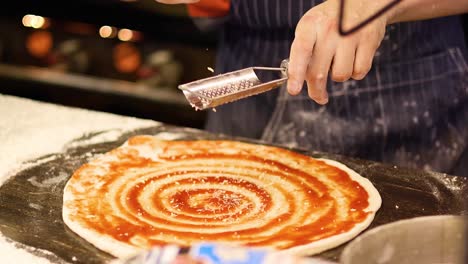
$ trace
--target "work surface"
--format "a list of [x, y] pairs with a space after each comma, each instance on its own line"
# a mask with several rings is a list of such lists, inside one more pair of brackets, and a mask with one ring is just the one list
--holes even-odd
[[[74, 263], [102, 263], [112, 258], [108, 254], [101, 252], [69, 230], [64, 224], [61, 216], [63, 188], [74, 170], [94, 157], [120, 145], [132, 135], [145, 134], [156, 135], [164, 139], [218, 139], [227, 137], [207, 133], [202, 131], [165, 125], [157, 122], [52, 105], [14, 97], [0, 95], [0, 138], [2, 145], [0, 156], [0, 198], [0, 263]], [[381, 194], [383, 202], [370, 228], [397, 220], [427, 215], [454, 214], [464, 214], [464, 200], [468, 195], [468, 179], [455, 176], [409, 169], [368, 161], [295, 149], [303, 154], [334, 159], [340, 161], [372, 181]], [[345, 244], [318, 255], [326, 259], [337, 260]], [[254, 143], [262, 142], [237, 139]]]

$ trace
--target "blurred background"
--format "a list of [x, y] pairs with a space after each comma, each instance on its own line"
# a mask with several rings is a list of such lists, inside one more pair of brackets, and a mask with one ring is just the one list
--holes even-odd
[[162, 5], [153, 0], [95, 0], [57, 1], [17, 0], [10, 2], [0, 10], [0, 93], [24, 97], [42, 101], [143, 118], [147, 118], [172, 124], [198, 128], [203, 126], [205, 111], [195, 111], [190, 107], [182, 94], [177, 88], [179, 84], [211, 76], [215, 58], [217, 31], [202, 32], [191, 22], [184, 5]]

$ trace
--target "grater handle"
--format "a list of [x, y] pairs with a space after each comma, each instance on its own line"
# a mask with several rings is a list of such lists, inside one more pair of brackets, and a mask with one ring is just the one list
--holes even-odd
[[288, 76], [289, 59], [290, 58], [287, 58], [282, 61], [280, 65], [282, 78], [287, 78]]

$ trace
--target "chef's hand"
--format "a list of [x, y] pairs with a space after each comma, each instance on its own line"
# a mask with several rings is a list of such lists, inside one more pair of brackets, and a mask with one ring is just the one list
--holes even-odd
[[199, 0], [156, 0], [157, 2], [165, 4], [189, 4], [199, 2]]
[[[326, 84], [329, 73], [334, 81], [342, 82], [352, 78], [359, 81], [364, 78], [371, 68], [373, 57], [384, 36], [388, 16], [383, 15], [355, 33], [347, 36], [340, 36], [338, 29], [339, 0], [329, 0], [309, 10], [300, 20], [296, 28], [294, 40], [291, 47], [288, 75], [288, 92], [293, 95], [297, 95], [301, 90], [305, 79], [310, 97], [319, 104], [326, 104], [328, 100], [328, 94], [326, 90]], [[350, 0], [346, 6], [345, 12], [346, 16], [346, 25], [353, 26], [375, 13], [378, 8], [376, 2], [382, 4], [380, 0]]]

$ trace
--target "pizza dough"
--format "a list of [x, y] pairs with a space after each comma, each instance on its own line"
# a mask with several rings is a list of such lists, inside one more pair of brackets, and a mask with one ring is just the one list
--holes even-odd
[[109, 152], [82, 166], [74, 173], [65, 186], [63, 201], [63, 218], [66, 225], [74, 232], [100, 249], [118, 257], [125, 257], [152, 246], [172, 243], [183, 246], [202, 241], [213, 241], [250, 246], [269, 247], [298, 255], [313, 255], [347, 242], [369, 226], [381, 204], [381, 197], [371, 182], [339, 162], [314, 158], [281, 148], [224, 140], [163, 141], [151, 136], [131, 137], [124, 145]]

